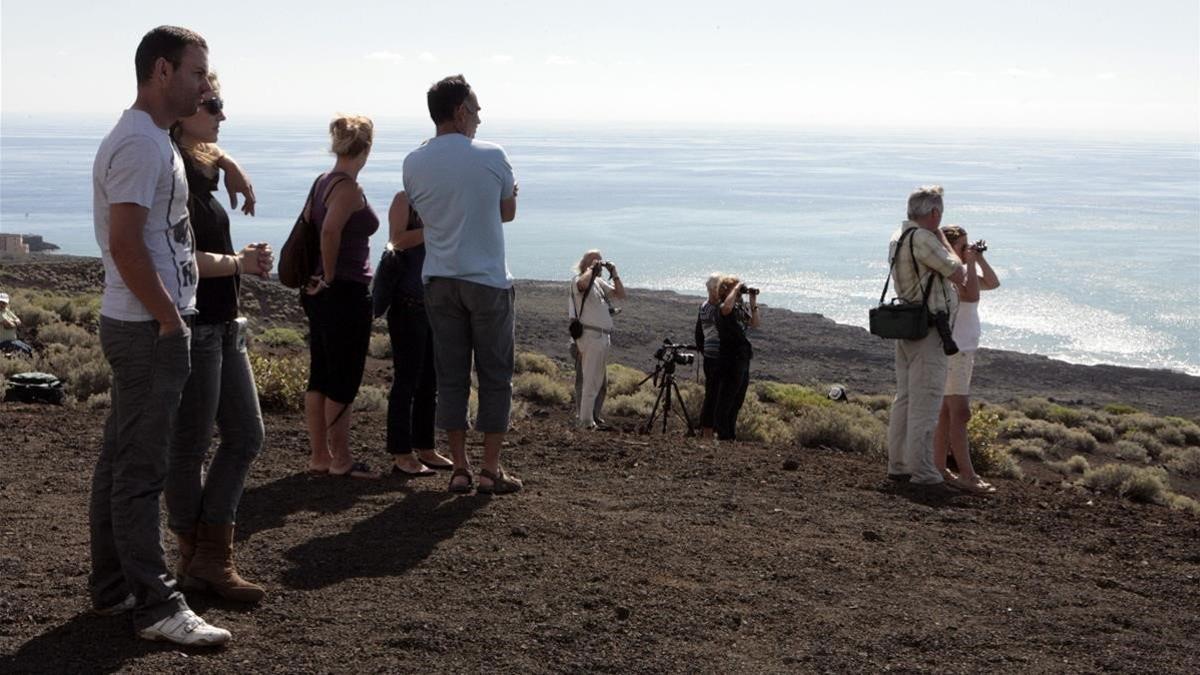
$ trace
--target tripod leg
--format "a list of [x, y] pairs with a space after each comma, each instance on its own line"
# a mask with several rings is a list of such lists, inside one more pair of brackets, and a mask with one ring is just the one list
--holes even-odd
[[653, 425], [658, 413], [659, 407], [663, 400], [663, 396], [665, 388], [661, 386], [651, 413], [642, 428], [642, 432], [647, 434], [652, 431]]
[[663, 382], [662, 392], [664, 399], [664, 403], [662, 419], [662, 432], [664, 435], [667, 433], [668, 423], [670, 416], [672, 399], [670, 385], [674, 380], [673, 375], [668, 375]]
[[687, 425], [687, 436], [691, 437], [695, 435], [695, 428], [684, 400], [680, 392], [676, 382], [672, 380], [671, 384], [674, 389], [676, 398], [678, 399], [681, 415]]

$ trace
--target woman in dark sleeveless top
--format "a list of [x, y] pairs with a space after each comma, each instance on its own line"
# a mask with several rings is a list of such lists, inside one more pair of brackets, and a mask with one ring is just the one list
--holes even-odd
[[300, 298], [310, 325], [310, 375], [305, 398], [305, 410], [311, 450], [309, 469], [312, 473], [371, 479], [380, 477], [365, 464], [354, 460], [349, 450], [350, 408], [361, 384], [371, 332], [372, 310], [368, 287], [371, 277], [369, 262], [369, 238], [379, 228], [379, 219], [364, 197], [356, 178], [367, 162], [373, 139], [373, 124], [367, 117], [345, 116], [335, 118], [329, 126], [336, 163], [318, 182], [309, 217], [320, 229], [320, 255], [317, 270]]
[[[184, 162], [189, 188], [188, 210], [198, 255], [226, 264], [223, 276], [207, 276], [203, 263], [197, 291], [197, 311], [191, 337], [191, 372], [184, 388], [169, 453], [169, 466], [165, 489], [170, 528], [177, 534], [181, 560], [175, 573], [183, 589], [208, 589], [229, 600], [257, 603], [265, 589], [242, 578], [233, 565], [233, 545], [236, 514], [250, 464], [263, 446], [264, 430], [256, 388], [246, 349], [245, 320], [238, 317], [238, 295], [242, 271], [265, 274], [270, 268], [269, 246], [251, 245], [235, 256], [230, 231], [230, 218], [215, 194], [219, 172], [224, 168], [231, 195], [239, 188], [246, 195], [245, 212], [252, 215], [255, 203], [244, 172], [215, 144], [224, 115], [216, 76], [209, 76], [213, 94], [194, 115], [180, 120], [171, 130]], [[212, 442], [214, 423], [221, 439], [206, 473], [201, 469]], [[252, 259], [254, 269], [242, 268]]]

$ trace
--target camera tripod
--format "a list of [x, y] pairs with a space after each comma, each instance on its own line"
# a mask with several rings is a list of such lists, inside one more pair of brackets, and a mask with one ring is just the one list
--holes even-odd
[[678, 407], [675, 411], [687, 425], [687, 436], [692, 437], [695, 433], [695, 428], [675, 379], [676, 362], [672, 359], [665, 361], [660, 360], [654, 372], [638, 383], [639, 387], [648, 381], [653, 380], [659, 391], [653, 408], [648, 418], [640, 429], [641, 433], [648, 434], [652, 432], [654, 424], [661, 410], [661, 425], [663, 434], [667, 432], [668, 422], [672, 408], [672, 398], [678, 403]]

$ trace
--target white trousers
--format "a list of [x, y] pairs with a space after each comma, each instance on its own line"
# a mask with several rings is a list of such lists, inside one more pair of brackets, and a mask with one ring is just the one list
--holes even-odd
[[607, 358], [611, 345], [610, 336], [593, 330], [585, 330], [582, 335], [576, 342], [580, 357], [579, 367], [582, 374], [582, 385], [579, 400], [578, 420], [581, 425], [589, 426], [595, 422], [593, 415], [595, 401], [604, 383], [606, 372]]
[[888, 474], [910, 474], [912, 483], [935, 484], [944, 480], [933, 462], [933, 437], [939, 413], [946, 381], [948, 358], [944, 353], [941, 340], [936, 331], [932, 331], [922, 340], [897, 340], [895, 356], [897, 391], [891, 410], [888, 434]]

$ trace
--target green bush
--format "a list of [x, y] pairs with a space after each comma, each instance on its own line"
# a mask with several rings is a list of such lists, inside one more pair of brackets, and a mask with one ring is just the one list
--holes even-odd
[[998, 412], [978, 405], [968, 422], [967, 429], [969, 449], [972, 463], [978, 474], [1018, 479], [1023, 475], [1016, 461], [1009, 453], [1005, 445], [998, 441], [1003, 423]]
[[1001, 436], [1007, 439], [1026, 438], [1041, 438], [1056, 446], [1069, 450], [1090, 453], [1095, 451], [1098, 446], [1096, 438], [1086, 431], [1071, 429], [1060, 423], [1022, 417], [1013, 417], [1003, 422], [1000, 431]]
[[1083, 484], [1092, 490], [1116, 494], [1135, 501], [1151, 503], [1165, 503], [1169, 491], [1167, 486], [1165, 470], [1157, 467], [1134, 467], [1124, 464], [1114, 464], [1105, 465], [1086, 471], [1083, 477]]
[[605, 402], [605, 412], [615, 415], [640, 418], [649, 415], [656, 399], [657, 392], [647, 387], [644, 387], [632, 393], [610, 396]]
[[1101, 422], [1093, 421], [1088, 421], [1084, 423], [1083, 428], [1086, 432], [1091, 434], [1097, 441], [1105, 443], [1112, 442], [1116, 436], [1115, 431], [1112, 427]]
[[1017, 409], [1032, 419], [1038, 419], [1061, 424], [1068, 427], [1078, 427], [1084, 424], [1086, 417], [1083, 412], [1054, 403], [1044, 398], [1027, 398], [1019, 400], [1016, 404]]
[[[612, 396], [629, 395], [637, 391], [641, 382], [645, 379], [646, 374], [639, 370], [619, 364], [607, 364], [608, 394]], [[649, 388], [651, 383], [647, 382], [643, 387]]]
[[811, 388], [794, 384], [787, 384], [772, 382], [762, 382], [757, 385], [756, 392], [759, 399], [764, 402], [777, 404], [792, 412], [796, 412], [807, 407], [826, 407], [831, 406], [835, 403], [825, 395]]
[[1139, 413], [1140, 410], [1132, 406], [1122, 403], [1106, 404], [1104, 410], [1113, 415], [1129, 415]]
[[383, 412], [387, 410], [389, 390], [387, 387], [366, 384], [360, 387], [352, 405], [352, 410], [359, 412]]
[[1143, 446], [1133, 441], [1123, 439], [1116, 442], [1115, 456], [1120, 459], [1130, 461], [1134, 461], [1142, 463], [1147, 463], [1151, 460], [1149, 454]]
[[370, 337], [368, 348], [368, 354], [372, 357], [378, 359], [390, 359], [392, 356], [392, 352], [390, 336], [385, 334], [375, 334]]
[[571, 402], [573, 395], [573, 389], [567, 385], [539, 372], [526, 372], [516, 375], [513, 379], [513, 390], [516, 395], [541, 404], [565, 404]]
[[548, 356], [539, 353], [529, 352], [518, 352], [515, 357], [515, 373], [519, 374], [526, 373], [538, 373], [553, 377], [558, 376], [560, 369], [556, 362]]
[[1042, 461], [1046, 460], [1046, 452], [1048, 445], [1044, 439], [1036, 438], [1032, 439], [1020, 439], [1009, 442], [1008, 451], [1012, 454], [1031, 459]]
[[74, 347], [99, 343], [97, 336], [93, 335], [83, 328], [69, 323], [55, 322], [42, 326], [38, 331], [38, 339], [44, 344], [59, 344], [69, 347]]
[[272, 327], [266, 329], [255, 337], [256, 340], [271, 347], [302, 347], [305, 343], [302, 333], [296, 329], [288, 327]]
[[738, 439], [766, 443], [786, 445], [793, 443], [796, 438], [796, 433], [787, 421], [760, 400], [755, 391], [748, 391], [742, 408], [738, 417], [736, 433]]
[[1160, 429], [1169, 425], [1166, 420], [1147, 413], [1138, 412], [1120, 416], [1114, 420], [1114, 427], [1118, 434], [1123, 435], [1136, 431], [1154, 434]]
[[302, 410], [304, 406], [304, 398], [308, 377], [308, 360], [306, 356], [295, 354], [276, 356], [270, 356], [251, 351], [249, 357], [253, 371], [261, 408], [269, 412], [285, 412]]

